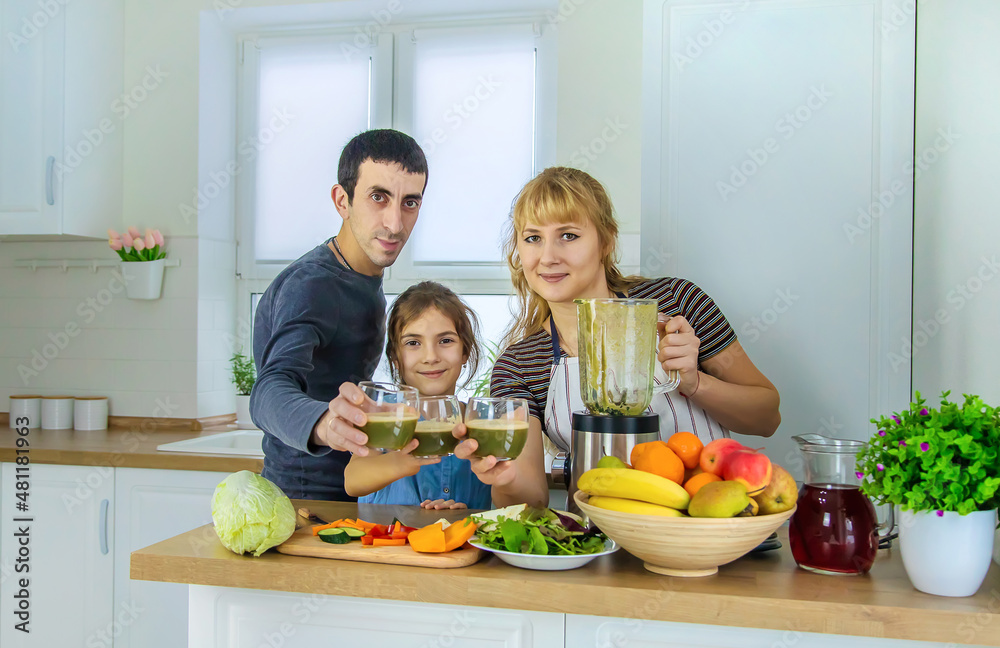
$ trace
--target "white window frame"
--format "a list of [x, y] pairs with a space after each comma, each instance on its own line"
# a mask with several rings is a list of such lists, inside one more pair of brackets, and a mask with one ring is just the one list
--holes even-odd
[[[245, 142], [256, 135], [260, 73], [260, 46], [311, 41], [325, 41], [357, 47], [355, 32], [340, 29], [313, 32], [306, 36], [293, 36], [285, 34], [245, 36], [239, 39], [240, 53], [240, 68], [237, 91], [239, 99], [237, 103], [237, 142]], [[257, 172], [255, 163], [245, 161], [244, 166], [236, 181], [236, 214], [237, 276], [250, 280], [262, 280], [267, 283], [274, 279], [293, 259], [282, 262], [259, 262], [255, 254], [255, 229]], [[393, 34], [380, 34], [370, 38], [371, 82], [369, 88], [369, 128], [390, 128], [392, 114], [392, 68]], [[331, 178], [331, 188], [336, 182], [336, 178]]]
[[[556, 146], [557, 54], [555, 29], [541, 13], [511, 15], [488, 20], [438, 21], [394, 25], [370, 36], [372, 69], [370, 128], [393, 128], [411, 133], [412, 113], [409, 104], [403, 105], [399, 97], [412, 96], [413, 66], [401, 64], [412, 51], [412, 32], [416, 29], [477, 29], [502, 28], [514, 25], [531, 25], [535, 34], [536, 54], [535, 145], [534, 172], [554, 164]], [[385, 270], [384, 292], [396, 293], [421, 280], [441, 280], [461, 294], [511, 294], [510, 275], [505, 262], [458, 262], [431, 264], [415, 264], [407, 246], [393, 266]], [[257, 32], [239, 37], [240, 61], [237, 90], [237, 142], [243, 142], [255, 134], [259, 83], [259, 47], [270, 43], [297, 42], [310, 39], [354, 42], [358, 32], [353, 25], [330, 25], [305, 32], [284, 29]], [[245, 281], [250, 292], [260, 292], [287, 266], [287, 262], [262, 263], [256, 260], [254, 235], [256, 164], [246, 164], [236, 181], [237, 276]], [[331, 186], [337, 182], [331, 177]]]

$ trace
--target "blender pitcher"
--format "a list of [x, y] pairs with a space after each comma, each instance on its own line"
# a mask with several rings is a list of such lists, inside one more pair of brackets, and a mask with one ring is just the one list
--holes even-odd
[[657, 349], [657, 301], [652, 299], [625, 299], [577, 299], [580, 382], [582, 400], [591, 413], [620, 416], [637, 416], [643, 413], [650, 404], [653, 394], [675, 389], [679, 381], [674, 370], [667, 383], [653, 386]]
[[[864, 574], [870, 570], [879, 547], [879, 525], [873, 504], [860, 490], [861, 478], [857, 475], [856, 456], [867, 445], [860, 441], [829, 438], [816, 433], [791, 437], [798, 443], [804, 459], [805, 482], [800, 491], [797, 508], [790, 521], [789, 538], [793, 557], [799, 566], [811, 571], [828, 574]], [[888, 527], [892, 527], [892, 516], [890, 508]]]

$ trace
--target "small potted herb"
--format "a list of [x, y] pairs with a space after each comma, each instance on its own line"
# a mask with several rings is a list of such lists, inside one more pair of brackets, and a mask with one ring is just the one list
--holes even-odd
[[987, 406], [977, 395], [966, 395], [962, 405], [946, 401], [950, 392], [944, 391], [940, 408], [929, 408], [918, 391], [908, 410], [870, 420], [878, 427], [867, 447], [857, 458], [862, 491], [873, 500], [894, 505], [900, 508], [900, 547], [905, 569], [914, 586], [924, 592], [947, 596], [970, 596], [978, 590], [990, 566], [1000, 495], [1000, 408]]
[[238, 352], [231, 357], [231, 364], [233, 381], [237, 389], [236, 401], [237, 427], [241, 429], [252, 429], [256, 427], [252, 421], [250, 415], [249, 404], [250, 394], [256, 380], [256, 373], [253, 360]]

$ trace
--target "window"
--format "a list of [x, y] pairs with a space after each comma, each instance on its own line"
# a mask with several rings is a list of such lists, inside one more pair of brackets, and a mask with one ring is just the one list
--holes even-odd
[[503, 24], [399, 25], [364, 39], [358, 30], [308, 36], [270, 35], [244, 38], [240, 94], [240, 145], [252, 151], [247, 170], [238, 177], [239, 271], [243, 278], [270, 280], [288, 263], [337, 232], [342, 222], [330, 199], [340, 151], [350, 138], [366, 128], [393, 127], [413, 135], [428, 156], [429, 181], [418, 224], [396, 263], [385, 273], [385, 292], [397, 292], [422, 279], [444, 280], [461, 294], [508, 294], [509, 276], [499, 250], [502, 229], [517, 191], [540, 169], [552, 163], [554, 155], [554, 37], [548, 24], [521, 18]]

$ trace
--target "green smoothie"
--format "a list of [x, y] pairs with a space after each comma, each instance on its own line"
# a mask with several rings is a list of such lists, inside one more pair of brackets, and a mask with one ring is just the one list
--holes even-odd
[[367, 414], [367, 423], [360, 428], [368, 437], [367, 447], [388, 450], [399, 450], [412, 440], [418, 419], [416, 413], [409, 415], [401, 415], [394, 412], [373, 412]]
[[528, 423], [523, 421], [504, 419], [476, 419], [466, 423], [469, 438], [477, 440], [478, 446], [473, 456], [482, 457], [493, 456], [500, 460], [514, 459], [521, 453], [527, 440], [528, 432]]
[[458, 441], [452, 434], [452, 430], [455, 424], [444, 421], [418, 421], [413, 437], [418, 440], [418, 446], [411, 455], [418, 457], [437, 456], [445, 456], [453, 453]]

